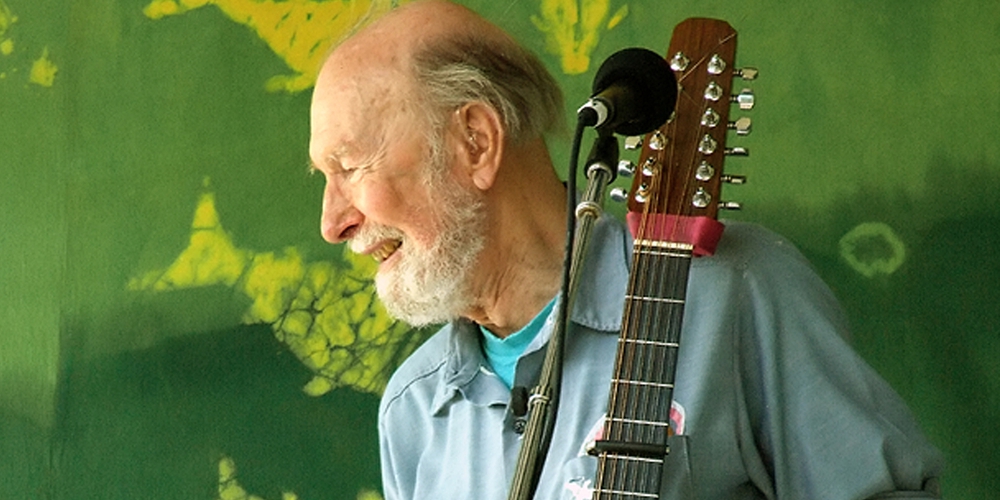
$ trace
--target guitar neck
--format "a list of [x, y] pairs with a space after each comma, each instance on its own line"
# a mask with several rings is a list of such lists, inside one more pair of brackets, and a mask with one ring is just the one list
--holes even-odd
[[[658, 499], [663, 466], [672, 432], [670, 416], [688, 280], [692, 257], [712, 254], [724, 228], [716, 219], [721, 182], [735, 177], [722, 175], [725, 155], [736, 152], [725, 147], [729, 129], [741, 135], [749, 132], [749, 122], [728, 122], [730, 102], [739, 102], [745, 110], [743, 98], [731, 98], [733, 76], [749, 77], [749, 72], [735, 70], [736, 32], [723, 20], [691, 18], [676, 26], [667, 55], [678, 82], [677, 104], [674, 116], [645, 139], [637, 171], [629, 197], [628, 222], [634, 238], [633, 259], [603, 435], [591, 449], [599, 458], [593, 500]], [[752, 94], [746, 104], [752, 107]]]
[[691, 249], [683, 245], [670, 245], [652, 241], [637, 241], [633, 249], [633, 266], [630, 278], [630, 294], [626, 297], [622, 330], [609, 398], [609, 407], [603, 438], [605, 449], [600, 455], [594, 499], [639, 498], [658, 498], [663, 457], [667, 454], [667, 439], [670, 434], [669, 417], [687, 281], [692, 255]]

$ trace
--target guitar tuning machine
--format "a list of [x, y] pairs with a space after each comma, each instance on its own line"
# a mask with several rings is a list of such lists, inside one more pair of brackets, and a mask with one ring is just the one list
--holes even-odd
[[[628, 201], [628, 192], [623, 188], [617, 187], [611, 189], [608, 194], [609, 198], [613, 201], [619, 203], [624, 203]], [[649, 187], [644, 184], [643, 183], [637, 191], [634, 197], [635, 201], [641, 204], [647, 201], [649, 193]]]
[[682, 52], [678, 52], [671, 58], [670, 63], [671, 69], [677, 72], [681, 72], [686, 70], [691, 62], [690, 58], [689, 58]]
[[[695, 170], [695, 179], [702, 182], [710, 182], [715, 176], [716, 170], [711, 164], [703, 160]], [[728, 184], [737, 185], [741, 185], [746, 184], [747, 180], [745, 176], [724, 174], [719, 177], [720, 181]]]
[[693, 195], [691, 202], [692, 206], [699, 209], [703, 209], [709, 206], [712, 200], [712, 196], [709, 192], [702, 188], [698, 188]]
[[707, 70], [709, 74], [714, 75], [719, 75], [723, 73], [726, 69], [727, 65], [724, 59], [717, 54], [714, 54], [710, 59], [707, 65]]
[[620, 187], [617, 187], [610, 190], [609, 194], [609, 198], [613, 201], [618, 203], [622, 203], [626, 202], [628, 198], [628, 194], [626, 190]]
[[[693, 195], [691, 201], [692, 206], [699, 209], [707, 208], [712, 202], [712, 195], [702, 188], [698, 188]], [[717, 205], [718, 208], [724, 210], [741, 210], [743, 205], [738, 202], [724, 201], [720, 201]]]
[[734, 70], [733, 75], [747, 81], [751, 81], [756, 79], [758, 75], [758, 69], [753, 67], [747, 67], [743, 68], [739, 68]]
[[641, 183], [637, 191], [635, 196], [637, 201], [644, 204], [647, 200], [650, 193], [650, 186], [646, 183]]
[[728, 129], [736, 131], [737, 135], [744, 136], [749, 135], [751, 131], [752, 124], [752, 120], [748, 117], [741, 117], [735, 121], [728, 124]]
[[649, 142], [648, 144], [649, 148], [655, 151], [661, 151], [665, 149], [667, 145], [668, 141], [667, 137], [663, 135], [663, 134], [660, 130], [656, 130], [649, 138]]
[[628, 178], [633, 176], [636, 169], [636, 165], [632, 161], [628, 160], [622, 160], [618, 162], [617, 171], [619, 176]]
[[704, 98], [711, 101], [718, 101], [723, 95], [723, 90], [721, 86], [714, 81], [710, 81], [706, 87], [704, 93]]
[[702, 161], [699, 165], [695, 170], [695, 177], [698, 181], [707, 182], [711, 180], [715, 175], [716, 170], [710, 163], [706, 161]]
[[731, 102], [739, 105], [740, 110], [750, 110], [754, 108], [755, 102], [755, 96], [752, 90], [753, 89], [745, 88], [738, 94], [731, 96]]
[[624, 139], [623, 143], [624, 149], [629, 150], [638, 150], [642, 148], [643, 142], [643, 136], [629, 136]]

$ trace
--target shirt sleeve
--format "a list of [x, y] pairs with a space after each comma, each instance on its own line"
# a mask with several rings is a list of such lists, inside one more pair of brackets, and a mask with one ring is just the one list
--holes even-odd
[[378, 421], [381, 472], [384, 500], [417, 500], [415, 491], [418, 465], [424, 433], [420, 430], [421, 422], [430, 417], [426, 398], [412, 398], [414, 392], [403, 390], [412, 380], [406, 365], [394, 374], [381, 400]]
[[893, 498], [936, 498], [937, 480], [943, 466], [939, 452], [925, 439], [902, 398], [847, 344], [847, 323], [832, 293], [793, 246], [771, 233], [752, 234], [742, 282], [740, 353], [746, 403], [758, 448], [774, 482], [773, 489], [778, 499], [864, 499], [889, 495]]
[[401, 496], [399, 489], [399, 479], [397, 475], [395, 451], [389, 439], [390, 433], [386, 432], [385, 423], [380, 415], [379, 426], [380, 457], [383, 493], [384, 500], [401, 500], [405, 497]]

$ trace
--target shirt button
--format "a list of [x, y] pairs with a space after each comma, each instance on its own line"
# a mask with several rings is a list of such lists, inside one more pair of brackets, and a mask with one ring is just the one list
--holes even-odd
[[513, 422], [513, 429], [516, 434], [523, 434], [525, 430], [527, 422], [526, 419], [520, 418], [516, 418]]

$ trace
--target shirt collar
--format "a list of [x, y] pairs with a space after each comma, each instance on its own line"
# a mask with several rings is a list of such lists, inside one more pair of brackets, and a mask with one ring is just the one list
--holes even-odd
[[572, 322], [600, 331], [617, 334], [620, 329], [632, 249], [632, 239], [623, 223], [608, 215], [603, 215], [594, 226], [583, 267], [580, 274], [580, 282], [571, 316]]

